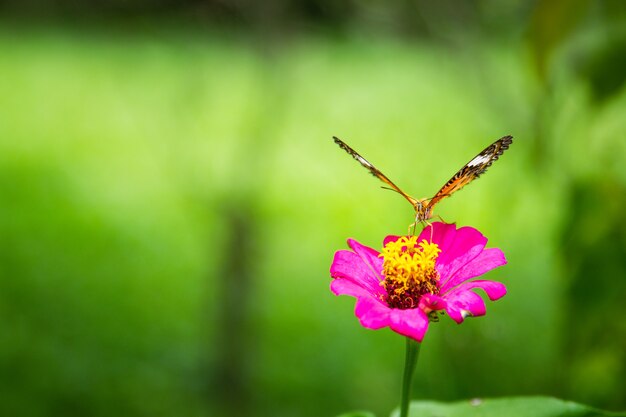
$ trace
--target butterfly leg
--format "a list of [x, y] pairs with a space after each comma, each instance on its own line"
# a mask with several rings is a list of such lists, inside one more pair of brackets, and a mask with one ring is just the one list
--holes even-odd
[[417, 223], [417, 221], [416, 221], [412, 223], [408, 226], [408, 236], [412, 236], [415, 235]]
[[439, 215], [436, 215], [437, 218], [442, 222], [446, 224], [452, 224], [447, 222]]
[[433, 238], [433, 232], [434, 228], [431, 223], [425, 220], [420, 221], [423, 227], [422, 231], [423, 230], [427, 228], [430, 228], [430, 242], [432, 242]]
[[431, 240], [432, 242], [433, 229], [432, 225], [430, 222], [423, 220], [416, 220], [408, 226], [408, 236], [414, 236], [416, 233], [416, 228], [418, 223], [422, 226], [422, 230], [426, 229], [424, 228], [430, 227], [431, 229]]

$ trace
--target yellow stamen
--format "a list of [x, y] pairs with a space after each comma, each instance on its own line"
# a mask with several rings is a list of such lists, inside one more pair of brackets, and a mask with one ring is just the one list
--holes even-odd
[[383, 274], [385, 278], [381, 284], [385, 287], [387, 294], [385, 300], [391, 307], [404, 309], [417, 307], [421, 295], [428, 293], [434, 294], [438, 292], [438, 284], [439, 276], [435, 268], [436, 259], [441, 251], [437, 244], [429, 242], [425, 239], [418, 243], [417, 236], [404, 236], [393, 242], [387, 243], [379, 256], [383, 257]]

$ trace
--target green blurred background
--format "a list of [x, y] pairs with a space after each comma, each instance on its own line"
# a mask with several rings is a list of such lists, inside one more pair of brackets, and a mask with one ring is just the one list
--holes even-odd
[[427, 333], [415, 379], [414, 398], [442, 400], [532, 394], [552, 395], [608, 409], [626, 409], [626, 325], [623, 302], [626, 292], [626, 5], [621, 1], [392, 1], [268, 0], [111, 1], [33, 0], [0, 3], [0, 416], [324, 416], [364, 408], [385, 416], [398, 402], [405, 341], [388, 330], [374, 332], [362, 328], [353, 314], [354, 299], [330, 294], [329, 265], [349, 236], [377, 249], [386, 234], [404, 233], [413, 213], [406, 201], [387, 191], [331, 142], [332, 134], [344, 139], [415, 197], [429, 197], [464, 163], [498, 137], [511, 133], [516, 142], [487, 175], [437, 207], [442, 218], [481, 229], [506, 254], [510, 264], [485, 276], [506, 283], [510, 294], [488, 307], [488, 316], [458, 325], [445, 318]]

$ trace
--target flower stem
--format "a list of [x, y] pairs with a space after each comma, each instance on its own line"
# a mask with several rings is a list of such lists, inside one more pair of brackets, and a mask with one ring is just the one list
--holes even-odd
[[405, 364], [403, 382], [401, 404], [400, 417], [408, 417], [412, 378], [419, 353], [421, 345], [420, 343], [411, 338], [407, 337], [406, 340], [406, 349]]

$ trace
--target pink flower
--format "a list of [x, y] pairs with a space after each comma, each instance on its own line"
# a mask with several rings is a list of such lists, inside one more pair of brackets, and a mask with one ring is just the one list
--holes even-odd
[[377, 329], [389, 326], [392, 330], [421, 342], [428, 328], [429, 321], [437, 319], [437, 312], [443, 310], [456, 322], [461, 324], [466, 316], [483, 316], [486, 312], [484, 300], [472, 290], [476, 288], [482, 289], [491, 300], [496, 300], [506, 295], [506, 288], [502, 283], [486, 280], [469, 280], [507, 263], [503, 252], [497, 248], [485, 248], [487, 240], [478, 230], [470, 227], [456, 229], [456, 225], [436, 222], [424, 229], [419, 236], [389, 236], [385, 239], [382, 254], [349, 238], [348, 244], [352, 250], [340, 250], [336, 252], [330, 270], [332, 278], [331, 289], [336, 295], [350, 295], [357, 298], [355, 312], [364, 328]]

